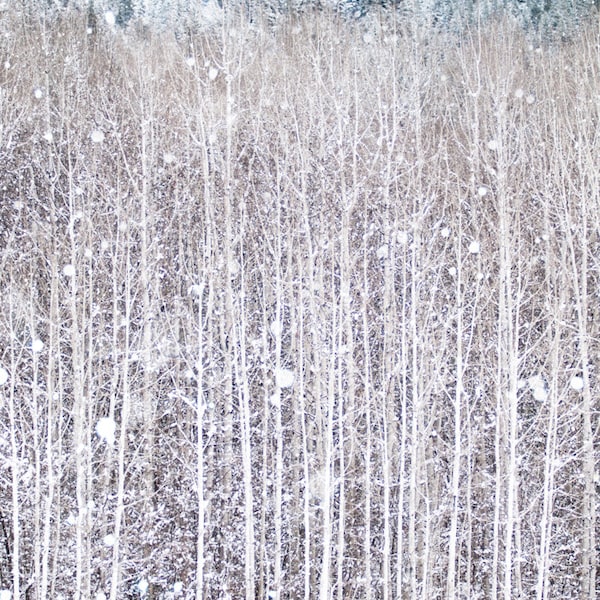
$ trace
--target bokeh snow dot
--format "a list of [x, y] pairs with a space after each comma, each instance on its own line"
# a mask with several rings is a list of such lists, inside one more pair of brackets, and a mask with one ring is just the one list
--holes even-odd
[[138, 589], [141, 595], [145, 595], [148, 589], [149, 585], [147, 579], [143, 578], [138, 581], [137, 586]]
[[480, 245], [478, 241], [475, 241], [471, 242], [468, 249], [470, 254], [478, 254], [480, 251]]
[[405, 231], [401, 231], [397, 232], [396, 237], [398, 243], [403, 245], [407, 243], [409, 239], [409, 234]]
[[570, 386], [573, 390], [577, 391], [581, 391], [584, 387], [584, 383], [582, 377], [578, 376], [574, 376], [571, 380], [570, 382]]
[[277, 320], [274, 320], [270, 325], [270, 331], [273, 336], [277, 338], [278, 337], [282, 334], [283, 328], [281, 322]]
[[91, 139], [93, 143], [101, 143], [105, 140], [105, 135], [103, 131], [99, 130], [94, 130], [91, 134]]
[[2, 367], [0, 367], [0, 386], [5, 384], [8, 381], [9, 377], [7, 370]]
[[387, 245], [382, 245], [377, 251], [377, 257], [382, 260], [388, 258], [388, 254], [389, 254]]
[[63, 267], [63, 274], [68, 277], [73, 277], [75, 274], [75, 269], [73, 265], [72, 264], [68, 264]]
[[275, 377], [276, 385], [280, 388], [288, 388], [293, 386], [294, 380], [294, 375], [293, 371], [286, 369], [278, 369], [275, 373]]
[[32, 342], [31, 347], [32, 351], [35, 353], [41, 352], [44, 348], [44, 344], [42, 340], [38, 339], [34, 339]]
[[527, 382], [532, 392], [534, 399], [538, 401], [546, 401], [548, 394], [545, 382], [541, 375], [535, 375], [528, 378]]
[[104, 440], [109, 444], [113, 444], [115, 440], [116, 423], [112, 418], [108, 417], [103, 418], [99, 419], [96, 425], [96, 432], [99, 437]]

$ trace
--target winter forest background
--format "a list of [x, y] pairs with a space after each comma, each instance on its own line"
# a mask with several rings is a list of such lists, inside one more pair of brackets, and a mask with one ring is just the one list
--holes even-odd
[[600, 33], [597, 8], [585, 1], [470, 2], [459, 0], [396, 3], [342, 2], [199, 3], [187, 1], [23, 2], [3, 4], [0, 14], [0, 599], [352, 599], [597, 599], [599, 590], [598, 559], [600, 288]]

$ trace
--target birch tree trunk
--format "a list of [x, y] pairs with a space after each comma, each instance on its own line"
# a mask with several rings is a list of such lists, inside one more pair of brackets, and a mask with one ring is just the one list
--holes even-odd
[[125, 551], [124, 528], [126, 483], [127, 461], [129, 433], [129, 423], [131, 411], [130, 360], [131, 346], [130, 342], [131, 334], [132, 294], [130, 243], [130, 234], [128, 226], [124, 225], [122, 234], [124, 238], [124, 256], [119, 258], [123, 261], [121, 274], [124, 276], [123, 303], [124, 312], [123, 317], [124, 335], [119, 354], [121, 361], [119, 366], [121, 383], [120, 423], [117, 454], [117, 488], [116, 493], [113, 532], [114, 542], [112, 549], [112, 558], [110, 588], [110, 600], [116, 600], [120, 597], [122, 581], [122, 556]]
[[[9, 384], [8, 399], [9, 424], [10, 428], [10, 450], [11, 482], [12, 536], [11, 569], [13, 593], [16, 598], [20, 598], [21, 580], [21, 534], [20, 495], [20, 466], [21, 458], [19, 454], [19, 445], [17, 413], [15, 403], [15, 376], [17, 364], [16, 348], [11, 347], [10, 356], [10, 364], [7, 383]], [[15, 332], [15, 325], [13, 319], [14, 308], [12, 295], [9, 295], [9, 326], [11, 332]], [[12, 270], [10, 280], [14, 282]]]

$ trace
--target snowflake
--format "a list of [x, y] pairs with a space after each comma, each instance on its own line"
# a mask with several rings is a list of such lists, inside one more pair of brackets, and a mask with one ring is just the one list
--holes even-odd
[[295, 378], [293, 371], [286, 369], [277, 369], [275, 372], [275, 377], [276, 385], [280, 388], [287, 388], [292, 387]]
[[570, 382], [570, 386], [573, 390], [577, 391], [581, 391], [582, 390], [584, 386], [584, 382], [582, 377], [578, 376], [574, 376], [571, 380]]
[[38, 353], [42, 351], [44, 347], [44, 344], [42, 340], [38, 339], [34, 339], [31, 344], [31, 348], [34, 353]]
[[141, 595], [144, 596], [148, 590], [149, 584], [146, 578], [143, 578], [138, 581], [137, 586], [138, 589]]
[[115, 440], [116, 423], [112, 418], [108, 417], [104, 417], [99, 420], [96, 425], [96, 432], [99, 437], [104, 440], [110, 445], [114, 444]]
[[92, 142], [95, 143], [101, 143], [105, 140], [105, 135], [103, 131], [101, 130], [93, 130], [90, 136]]

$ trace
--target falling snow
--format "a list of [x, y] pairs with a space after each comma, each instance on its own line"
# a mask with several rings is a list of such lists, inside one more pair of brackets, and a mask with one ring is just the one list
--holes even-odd
[[105, 139], [105, 135], [103, 131], [101, 130], [95, 130], [91, 132], [90, 137], [92, 142], [96, 144], [98, 144], [102, 143]]
[[72, 264], [68, 264], [63, 267], [63, 274], [67, 277], [73, 277], [75, 274], [75, 268]]
[[480, 244], [478, 241], [475, 241], [471, 242], [468, 249], [470, 254], [478, 254], [480, 251]]
[[584, 386], [584, 382], [582, 377], [578, 376], [575, 376], [571, 378], [570, 382], [570, 386], [573, 390], [577, 391], [581, 391], [582, 390]]
[[38, 353], [42, 351], [44, 347], [44, 344], [42, 340], [38, 339], [34, 339], [31, 344], [31, 348], [33, 353]]
[[137, 586], [136, 586], [140, 594], [143, 596], [147, 593], [149, 586], [148, 580], [144, 578], [143, 578], [138, 581]]
[[277, 387], [282, 388], [289, 388], [293, 385], [295, 377], [293, 371], [286, 369], [279, 369], [275, 371], [275, 379]]
[[99, 419], [96, 425], [96, 432], [99, 437], [110, 445], [114, 444], [115, 440], [116, 423], [112, 418], [108, 417], [103, 418]]
[[401, 22], [417, 4], [394, 14], [365, 14], [356, 4], [330, 15], [331, 3], [295, 16], [230, 13], [218, 0], [190, 3], [94, 2], [97, 11], [70, 12], [71, 2], [45, 2], [44, 18], [0, 0], [0, 139], [0, 493], [0, 599], [213, 598], [385, 598], [592, 597], [598, 472], [596, 301], [598, 203], [595, 125], [600, 85], [590, 74], [590, 50], [597, 47], [597, 28], [553, 42], [554, 35], [529, 49], [513, 18], [462, 36], [441, 35], [445, 16], [424, 36]]

